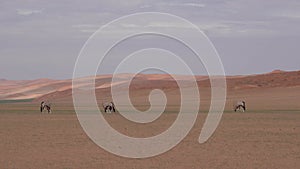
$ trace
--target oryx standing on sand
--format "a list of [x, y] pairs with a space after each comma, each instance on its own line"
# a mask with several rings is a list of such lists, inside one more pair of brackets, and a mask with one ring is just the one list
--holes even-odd
[[103, 103], [103, 107], [105, 112], [111, 113], [112, 112], [116, 112], [115, 106], [113, 102], [106, 102], [108, 103]]
[[246, 110], [246, 106], [245, 101], [239, 101], [235, 104], [234, 109], [235, 113], [238, 109], [240, 111], [241, 110], [243, 112], [247, 111]]
[[48, 112], [48, 113], [52, 113], [51, 110], [51, 104], [50, 103], [46, 103], [43, 101], [42, 101], [40, 106], [40, 110], [42, 113], [45, 108], [46, 108]]

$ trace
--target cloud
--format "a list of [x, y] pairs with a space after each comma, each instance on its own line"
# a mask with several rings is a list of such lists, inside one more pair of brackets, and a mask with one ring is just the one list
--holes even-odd
[[[241, 53], [235, 53], [236, 49], [235, 45], [245, 45], [245, 53], [256, 56], [257, 52], [256, 48], [264, 38], [271, 48], [262, 50], [262, 56], [265, 51], [277, 49], [273, 44], [280, 43], [285, 38], [287, 42], [281, 45], [287, 49], [294, 49], [294, 53], [286, 50], [291, 56], [298, 56], [299, 51], [296, 45], [299, 40], [300, 28], [300, 0], [294, 0], [285, 1], [279, 0], [267, 1], [255, 0], [232, 0], [228, 1], [224, 0], [168, 0], [164, 1], [158, 0], [133, 0], [129, 1], [111, 0], [108, 1], [88, 0], [88, 4], [81, 0], [73, 1], [71, 4], [69, 0], [54, 0], [50, 1], [30, 0], [30, 3], [24, 3], [18, 0], [8, 0], [0, 3], [0, 19], [1, 23], [0, 30], [0, 56], [10, 56], [3, 61], [13, 65], [19, 57], [28, 57], [25, 60], [43, 63], [45, 59], [51, 58], [53, 60], [64, 58], [69, 59], [75, 56], [87, 38], [101, 27], [112, 20], [128, 14], [132, 14], [136, 12], [148, 12], [152, 11], [170, 13], [184, 18], [190, 21], [196, 25], [211, 38], [215, 38], [223, 48], [230, 46], [226, 51], [232, 55], [232, 58], [239, 58]], [[134, 31], [148, 26], [156, 30], [165, 29], [184, 31], [190, 29], [187, 25], [183, 25], [175, 22], [154, 22], [148, 23], [143, 19], [114, 27], [104, 32], [106, 38], [111, 38], [125, 31]], [[25, 70], [24, 72], [18, 70], [16, 74], [10, 71], [11, 67], [1, 68], [3, 77], [15, 76], [15, 78], [24, 78], [24, 73], [31, 74], [25, 69], [28, 67], [36, 68], [28, 64], [20, 64], [19, 70]], [[50, 73], [44, 74], [34, 71], [32, 72], [37, 74], [30, 77], [44, 76]], [[278, 56], [286, 56], [282, 51], [274, 54]], [[62, 62], [63, 64], [57, 70], [64, 68], [67, 62]], [[296, 68], [298, 62], [290, 61]], [[264, 67], [263, 63], [259, 62], [261, 58], [257, 57], [258, 62]], [[59, 72], [60, 76], [65, 76], [64, 73]], [[36, 67], [38, 71], [44, 67]], [[248, 45], [250, 39], [254, 42]], [[283, 64], [281, 60], [278, 64]], [[227, 40], [223, 43], [223, 39]], [[232, 45], [232, 53], [230, 51]], [[274, 40], [268, 41], [273, 38]]]
[[97, 31], [99, 29], [100, 25], [92, 24], [79, 24], [75, 25], [72, 25], [72, 27], [78, 30], [83, 33], [93, 33]]
[[149, 27], [162, 28], [172, 28], [170, 27], [175, 28], [192, 28], [188, 25], [183, 24], [176, 22], [152, 22], [147, 25], [145, 26]]
[[152, 5], [146, 4], [139, 7], [142, 9], [147, 8], [149, 8], [154, 7]]
[[128, 23], [129, 24], [122, 24], [121, 26], [124, 28], [137, 28], [140, 26], [136, 24], [132, 24]]
[[261, 37], [272, 36], [277, 34], [279, 33], [275, 30], [267, 28], [268, 23], [266, 23], [258, 21], [251, 21], [247, 22], [239, 21], [216, 21], [212, 22], [200, 23], [196, 24], [198, 27], [210, 36], [219, 37], [252, 37], [257, 36]]
[[73, 28], [99, 28], [99, 25], [91, 24], [79, 24], [75, 25], [72, 25]]
[[206, 6], [205, 4], [199, 3], [175, 3], [171, 2], [169, 3], [161, 3], [161, 5], [172, 6], [187, 7], [193, 7], [202, 8]]
[[205, 4], [197, 3], [185, 3], [181, 5], [185, 6], [198, 7], [202, 8], [206, 6]]
[[298, 12], [286, 12], [279, 14], [275, 15], [275, 16], [284, 18], [293, 19], [300, 19], [300, 13]]
[[[264, 36], [276, 35], [277, 32], [267, 27], [269, 23], [265, 22], [257, 21], [228, 21], [221, 20], [217, 21], [208, 21], [194, 22], [192, 23], [210, 36], [218, 37], [222, 37], [253, 36], [257, 35], [258, 36]], [[184, 31], [185, 29], [189, 29], [193, 28], [189, 25], [183, 24], [179, 22], [152, 22], [146, 23], [142, 21], [137, 21], [134, 23], [124, 23], [117, 26], [110, 26], [110, 29], [106, 33], [108, 37], [114, 34], [123, 33], [126, 31], [132, 32], [140, 30], [144, 30], [145, 27], [156, 29], [163, 29], [168, 28], [171, 30]], [[83, 33], [93, 33], [97, 31], [102, 25], [86, 24], [80, 24], [78, 25], [72, 25], [72, 27], [79, 31]]]
[[81, 29], [80, 31], [84, 33], [93, 33], [97, 31], [99, 29]]
[[28, 16], [29, 15], [42, 13], [43, 10], [38, 10], [24, 9], [17, 9], [16, 12], [17, 10], [17, 14], [25, 16]]

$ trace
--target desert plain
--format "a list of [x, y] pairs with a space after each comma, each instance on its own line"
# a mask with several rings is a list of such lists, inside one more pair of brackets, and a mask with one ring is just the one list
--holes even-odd
[[[176, 146], [163, 154], [149, 158], [141, 159], [133, 159], [116, 156], [97, 146], [86, 134], [81, 127], [74, 110], [72, 99], [72, 80], [57, 80], [45, 79], [17, 81], [1, 79], [0, 85], [0, 169], [51, 168], [65, 169], [94, 168], [117, 169], [184, 169], [218, 168], [222, 169], [243, 168], [300, 168], [300, 71], [287, 72], [277, 70], [269, 73], [256, 75], [230, 76], [226, 77], [227, 87], [226, 106], [220, 124], [210, 139], [202, 144], [198, 144], [198, 138], [210, 105], [210, 84], [207, 76], [196, 76], [200, 94], [200, 109], [194, 126], [187, 136]], [[157, 135], [170, 127], [176, 118], [180, 105], [180, 91], [176, 82], [170, 75], [151, 74], [139, 74], [132, 80], [129, 90], [131, 102], [139, 111], [145, 111], [150, 107], [148, 96], [151, 90], [160, 89], [165, 92], [167, 103], [164, 113], [156, 120], [148, 124], [142, 124], [130, 122], [117, 112], [109, 114], [103, 113], [105, 118], [113, 128], [124, 134], [133, 137], [148, 137]], [[111, 75], [100, 75], [96, 77], [96, 95], [100, 108], [102, 102], [111, 100], [110, 88], [114, 85], [119, 87], [121, 94], [124, 89], [122, 85], [127, 81], [127, 74], [118, 75], [119, 83], [111, 83]], [[239, 100], [246, 100], [247, 112], [233, 112], [233, 104]], [[41, 101], [52, 102], [52, 114], [38, 112]], [[189, 77], [181, 76], [181, 81], [189, 81]]]

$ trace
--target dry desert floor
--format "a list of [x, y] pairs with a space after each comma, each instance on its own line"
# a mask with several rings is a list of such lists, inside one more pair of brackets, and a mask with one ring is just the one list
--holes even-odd
[[[210, 83], [206, 76], [197, 76], [200, 93], [200, 112], [194, 126], [186, 138], [170, 151], [155, 157], [143, 159], [132, 159], [116, 156], [104, 150], [91, 141], [81, 127], [74, 111], [72, 100], [71, 80], [57, 80], [43, 79], [24, 81], [18, 81], [2, 80], [0, 84], [0, 169], [45, 169], [49, 168], [62, 169], [185, 169], [277, 169], [300, 169], [300, 71], [289, 72], [275, 71], [271, 73], [256, 75], [227, 77], [227, 92], [225, 112], [217, 129], [211, 138], [204, 144], [198, 144], [198, 138], [210, 105]], [[179, 108], [181, 96], [176, 82], [167, 75], [144, 75], [140, 74], [133, 80], [129, 88], [130, 98], [135, 107], [142, 111], [149, 109], [149, 92], [154, 89], [160, 89], [165, 92], [167, 99], [166, 112], [158, 119], [148, 124], [139, 124], [128, 121], [117, 113], [104, 115], [111, 126], [123, 134], [134, 137], [148, 137], [156, 135], [166, 130], [176, 119]], [[105, 101], [111, 100], [111, 75], [106, 76], [97, 76], [96, 83], [96, 92], [97, 100], [100, 105]], [[39, 109], [40, 101], [50, 101], [53, 105], [53, 114], [40, 114]], [[236, 101], [241, 99], [246, 101], [247, 109], [246, 113], [234, 113], [232, 108]], [[122, 83], [128, 81], [126, 74], [118, 76]], [[119, 95], [125, 88], [120, 84], [113, 84], [118, 86]], [[183, 99], [193, 99], [194, 90], [189, 90], [192, 94]], [[185, 82], [189, 82], [189, 77], [180, 77]], [[81, 92], [86, 90], [77, 90]]]
[[[52, 114], [41, 114], [37, 112], [24, 112], [18, 110], [14, 112], [4, 111], [0, 112], [0, 169], [39, 169], [43, 168], [72, 169], [92, 168], [119, 169], [187, 169], [215, 168], [226, 169], [241, 168], [245, 169], [264, 168], [292, 168], [296, 169], [300, 167], [300, 113], [296, 111], [276, 112], [256, 112], [236, 113], [230, 112], [224, 113], [221, 122], [213, 136], [205, 144], [199, 144], [197, 140], [206, 115], [205, 113], [200, 113], [194, 127], [183, 141], [174, 148], [164, 154], [150, 158], [142, 159], [130, 159], [116, 156], [107, 152], [92, 142], [84, 132], [77, 119], [76, 114], [68, 111], [61, 112], [55, 112]], [[151, 125], [147, 126], [126, 121], [122, 116], [117, 114], [105, 114], [105, 117], [115, 129], [128, 135], [142, 137], [157, 134], [158, 131], [163, 130], [169, 126], [178, 115], [175, 113], [166, 113]], [[2, 104], [2, 110], [6, 107]]]

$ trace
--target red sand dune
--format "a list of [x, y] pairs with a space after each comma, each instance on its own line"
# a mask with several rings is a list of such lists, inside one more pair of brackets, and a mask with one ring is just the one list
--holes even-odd
[[[271, 99], [275, 100], [274, 103], [280, 103], [281, 99], [291, 100], [292, 102], [286, 105], [286, 108], [298, 108], [297, 104], [294, 100], [295, 98], [299, 100], [300, 76], [300, 71], [287, 72], [279, 70], [274, 71], [269, 73], [263, 74], [243, 76], [227, 76], [227, 83], [228, 94], [227, 99], [227, 108], [231, 107], [233, 101], [241, 99], [246, 99], [251, 104], [259, 105], [255, 103], [259, 100], [267, 99]], [[58, 101], [72, 102], [72, 80], [56, 80], [44, 79], [21, 81], [2, 80], [0, 84], [0, 100], [17, 99], [23, 99], [32, 98], [36, 101], [46, 100], [60, 102]], [[177, 83], [170, 75], [162, 74], [137, 74], [130, 84], [130, 93], [133, 98], [133, 103], [135, 97], [137, 101], [143, 100], [147, 102], [147, 97], [150, 91], [154, 89], [160, 89], [166, 92], [167, 97], [177, 101], [180, 94]], [[96, 93], [99, 100], [110, 100], [110, 92], [111, 86], [116, 86], [121, 93], [125, 88], [125, 84], [128, 83], [128, 78], [133, 74], [120, 74], [116, 76], [117, 82], [111, 83], [112, 75], [101, 75], [97, 76], [95, 81]], [[207, 76], [196, 76], [202, 99], [208, 102], [210, 95], [210, 83]], [[188, 83], [191, 78], [190, 76], [177, 75], [176, 77], [181, 81]], [[92, 77], [80, 78], [83, 82], [87, 79], [91, 79]], [[261, 105], [267, 107], [273, 107], [269, 105]], [[74, 88], [79, 88], [79, 86], [75, 86]], [[86, 83], [82, 83], [82, 85], [86, 85]]]

